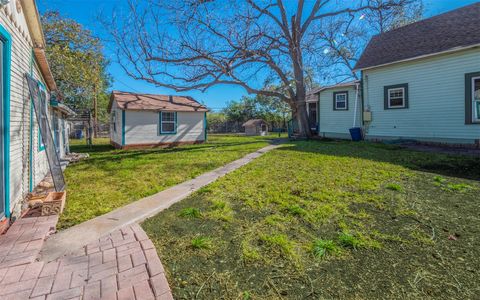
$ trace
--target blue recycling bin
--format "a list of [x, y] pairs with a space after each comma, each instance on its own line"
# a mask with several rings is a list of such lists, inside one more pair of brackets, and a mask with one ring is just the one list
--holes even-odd
[[351, 136], [352, 141], [361, 141], [362, 139], [362, 129], [359, 127], [354, 127], [349, 129]]
[[75, 131], [75, 138], [78, 139], [82, 139], [83, 137], [83, 130], [79, 130], [81, 129]]

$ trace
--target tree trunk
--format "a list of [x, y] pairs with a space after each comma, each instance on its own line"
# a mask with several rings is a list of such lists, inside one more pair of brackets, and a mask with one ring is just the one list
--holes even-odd
[[304, 138], [308, 138], [312, 137], [312, 132], [310, 129], [310, 124], [308, 124], [308, 122], [307, 105], [305, 101], [298, 101], [300, 102], [296, 103], [297, 108], [296, 115], [296, 119], [298, 123], [298, 128], [300, 137]]
[[98, 110], [97, 95], [96, 82], [94, 85], [94, 97], [93, 101], [94, 111], [93, 130], [93, 137], [96, 138], [98, 137]]

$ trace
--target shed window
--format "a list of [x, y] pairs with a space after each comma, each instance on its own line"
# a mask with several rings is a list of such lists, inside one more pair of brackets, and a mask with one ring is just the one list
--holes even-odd
[[480, 77], [476, 77], [472, 78], [472, 90], [473, 108], [473, 112], [472, 116], [474, 122], [479, 122], [480, 120]]
[[402, 84], [400, 85], [390, 86], [386, 86], [385, 89], [385, 109], [392, 109], [407, 108], [408, 104], [408, 84]]
[[176, 112], [161, 112], [160, 115], [160, 134], [175, 134], [176, 132], [176, 127], [177, 117]]
[[334, 110], [348, 110], [348, 92], [337, 92], [333, 93], [334, 106]]

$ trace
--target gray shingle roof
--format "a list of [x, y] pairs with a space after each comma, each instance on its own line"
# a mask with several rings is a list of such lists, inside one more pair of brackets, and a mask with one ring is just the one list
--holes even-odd
[[370, 41], [355, 67], [355, 69], [363, 69], [417, 57], [446, 51], [461, 47], [466, 47], [480, 44], [480, 32], [479, 28], [480, 12], [480, 1], [471, 5], [467, 6], [436, 16], [378, 35], [374, 36]]

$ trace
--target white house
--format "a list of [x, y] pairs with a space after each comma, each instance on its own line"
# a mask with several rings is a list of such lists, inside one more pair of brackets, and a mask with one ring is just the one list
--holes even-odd
[[206, 123], [206, 118], [207, 108], [192, 98], [187, 96], [177, 96], [146, 94], [140, 94], [117, 91], [113, 91], [110, 99], [109, 110], [111, 117], [110, 137], [112, 145], [118, 148], [126, 149], [135, 148], [143, 148], [163, 146], [169, 146], [185, 144], [192, 144], [205, 142], [207, 138]]
[[313, 90], [309, 94], [307, 100], [307, 111], [309, 118], [310, 126], [319, 136], [329, 138], [350, 139], [349, 129], [353, 127], [362, 127], [362, 107], [360, 85], [360, 81], [353, 81], [335, 85], [321, 87]]
[[49, 173], [49, 168], [45, 148], [35, 116], [34, 109], [25, 75], [30, 75], [36, 80], [41, 91], [46, 97], [45, 107], [54, 131], [54, 136], [57, 136], [56, 145], [59, 155], [64, 155], [68, 150], [68, 137], [65, 131], [65, 116], [72, 112], [64, 105], [54, 100], [50, 104], [50, 93], [56, 91], [57, 88], [45, 56], [45, 43], [37, 9], [34, 0], [21, 0], [0, 4], [0, 57], [1, 87], [0, 91], [1, 109], [0, 117], [2, 126], [0, 141], [1, 160], [0, 185], [0, 228], [8, 224], [9, 218], [20, 214], [22, 201], [26, 196]]
[[310, 91], [307, 100], [307, 109], [311, 126], [319, 136], [334, 138], [350, 138], [349, 128], [362, 127], [365, 139], [374, 140], [414, 140], [423, 142], [448, 143], [480, 146], [480, 2], [402, 27], [373, 37], [364, 51], [355, 68], [361, 72], [361, 80], [331, 86], [321, 87]]

